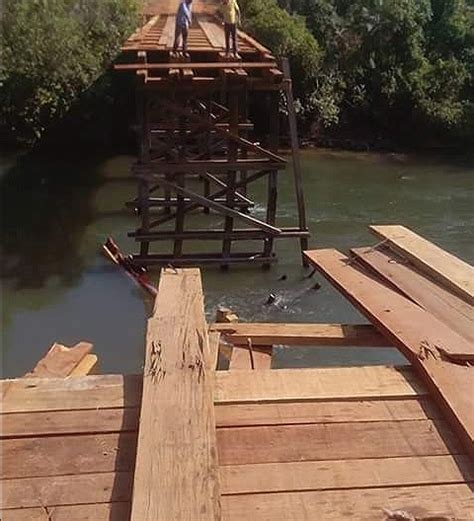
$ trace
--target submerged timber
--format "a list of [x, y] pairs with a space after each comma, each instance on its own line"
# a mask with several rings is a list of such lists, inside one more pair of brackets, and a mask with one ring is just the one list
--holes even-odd
[[[474, 416], [472, 323], [474, 311], [468, 297], [473, 268], [403, 227], [377, 226], [372, 229], [385, 240], [374, 247], [354, 249], [349, 257], [335, 250], [307, 251], [306, 256], [371, 322], [363, 325], [325, 324], [245, 324], [228, 310], [221, 310], [216, 324], [205, 323], [200, 271], [196, 269], [163, 269], [152, 315], [148, 322], [143, 375], [80, 376], [81, 357], [90, 356], [91, 345], [80, 344], [69, 351], [70, 363], [65, 363], [65, 348], [50, 350], [48, 357], [60, 357], [55, 370], [50, 359], [47, 374], [39, 372], [46, 364], [39, 364], [28, 378], [2, 381], [2, 521], [119, 521], [220, 520], [231, 521], [342, 520], [376, 521], [394, 519], [425, 520], [471, 520], [474, 509]], [[406, 357], [407, 365], [271, 370], [272, 350], [274, 345], [349, 346], [397, 347]], [[57, 378], [59, 365], [67, 378]], [[403, 245], [407, 256], [399, 256]]]

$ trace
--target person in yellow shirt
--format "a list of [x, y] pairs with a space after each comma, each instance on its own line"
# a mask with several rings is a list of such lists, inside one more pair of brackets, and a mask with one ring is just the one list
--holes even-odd
[[230, 55], [230, 41], [232, 38], [232, 47], [234, 58], [239, 59], [238, 51], [237, 30], [237, 24], [240, 24], [240, 9], [237, 0], [222, 0], [222, 3], [220, 7], [220, 12], [224, 21], [225, 43], [226, 48], [225, 49], [226, 55]]

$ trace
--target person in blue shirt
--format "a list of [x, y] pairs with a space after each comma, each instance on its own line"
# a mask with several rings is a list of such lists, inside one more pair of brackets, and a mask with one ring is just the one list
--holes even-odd
[[191, 8], [192, 0], [182, 0], [179, 6], [176, 17], [175, 38], [173, 47], [173, 51], [176, 52], [178, 51], [179, 43], [180, 38], [182, 38], [182, 45], [183, 53], [186, 57], [188, 56], [187, 49], [187, 45], [189, 28], [191, 24], [192, 20]]

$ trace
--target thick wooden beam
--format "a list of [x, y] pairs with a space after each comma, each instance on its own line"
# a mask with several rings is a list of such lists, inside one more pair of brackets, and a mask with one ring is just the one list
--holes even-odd
[[230, 342], [237, 345], [247, 345], [248, 339], [252, 341], [253, 345], [268, 346], [276, 344], [304, 346], [352, 346], [375, 347], [393, 347], [393, 344], [382, 335], [371, 324], [315, 324], [293, 323], [289, 324], [279, 323], [247, 323], [225, 324], [216, 323], [211, 325], [212, 330], [219, 331]]
[[166, 521], [177, 519], [184, 521], [220, 520], [220, 496], [218, 482], [216, 436], [213, 400], [214, 370], [204, 313], [202, 289], [199, 269], [182, 270], [166, 269], [162, 272], [153, 314], [148, 323], [146, 354], [143, 391], [133, 492], [131, 521]]
[[177, 62], [169, 63], [158, 63], [136, 64], [116, 64], [114, 67], [115, 70], [120, 71], [152, 70], [167, 70], [171, 68], [181, 69], [206, 70], [232, 68], [255, 69], [271, 69], [276, 67], [277, 65], [275, 61], [270, 61], [266, 62], [203, 62], [181, 63]]
[[404, 256], [420, 269], [468, 302], [472, 305], [474, 304], [474, 268], [467, 263], [420, 236], [404, 226], [392, 225], [371, 225], [369, 230], [383, 240], [388, 242], [389, 246]]
[[[349, 259], [336, 250], [315, 250], [306, 253], [311, 263], [320, 271], [365, 315], [392, 341], [409, 360], [424, 382], [426, 386], [463, 442], [470, 456], [474, 459], [474, 417], [472, 413], [474, 409], [474, 369], [467, 364], [463, 365], [466, 360], [472, 360], [473, 346], [457, 333], [408, 299], [375, 280], [349, 263]], [[460, 359], [460, 363], [454, 363], [456, 358]]]

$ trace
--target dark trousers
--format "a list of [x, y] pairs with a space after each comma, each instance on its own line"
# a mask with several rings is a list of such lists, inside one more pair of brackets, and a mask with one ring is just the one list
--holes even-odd
[[185, 53], [187, 52], [188, 34], [188, 28], [185, 26], [180, 26], [176, 25], [175, 32], [175, 38], [174, 40], [173, 51], [177, 52], [176, 51], [178, 50], [180, 37], [182, 38], [182, 44], [183, 52]]
[[238, 52], [238, 46], [236, 28], [236, 24], [224, 23], [225, 41], [225, 52], [228, 53], [230, 52], [230, 40], [232, 37], [232, 43], [233, 51], [236, 55]]

